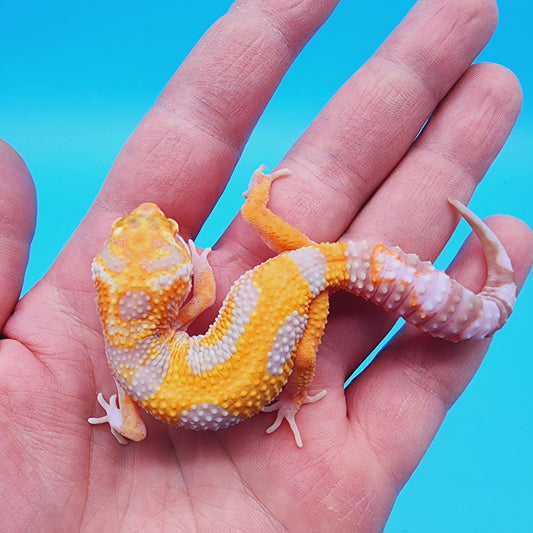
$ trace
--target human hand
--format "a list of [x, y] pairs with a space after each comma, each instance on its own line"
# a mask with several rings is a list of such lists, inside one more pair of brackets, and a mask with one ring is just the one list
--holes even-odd
[[[42, 281], [16, 304], [33, 224], [33, 192], [26, 169], [7, 146], [1, 148], [2, 279], [0, 315], [4, 322], [0, 376], [2, 392], [2, 524], [12, 529], [67, 530], [173, 529], [262, 530], [325, 529], [371, 531], [382, 528], [396, 495], [422, 457], [448, 409], [469, 382], [490, 341], [450, 344], [406, 328], [345, 392], [342, 383], [386, 333], [393, 319], [373, 306], [343, 294], [333, 298], [332, 313], [319, 354], [317, 373], [310, 393], [326, 388], [329, 396], [300, 412], [298, 420], [306, 445], [298, 450], [287, 426], [268, 436], [263, 433], [273, 417], [262, 414], [239, 426], [212, 434], [181, 431], [148, 419], [148, 438], [139, 445], [119, 446], [109, 432], [90, 426], [85, 420], [96, 412], [96, 391], [113, 389], [106, 363], [90, 274], [90, 262], [108, 235], [111, 221], [144, 201], [153, 201], [179, 222], [184, 238], [195, 235], [223, 189], [250, 131], [294, 56], [336, 3], [304, 1], [289, 11], [285, 2], [270, 2], [267, 12], [252, 0], [240, 3], [210, 31], [180, 69], [122, 151], [90, 213]], [[505, 140], [519, 111], [520, 93], [514, 76], [494, 65], [469, 66], [492, 32], [495, 19], [493, 4], [480, 0], [467, 2], [422, 1], [379, 51], [340, 91], [282, 161], [294, 173], [290, 180], [278, 180], [273, 189], [271, 209], [317, 241], [375, 236], [432, 260], [441, 250], [458, 220], [445, 201], [450, 194], [466, 202]], [[219, 286], [219, 302], [237, 275], [265, 258], [269, 252], [243, 221], [237, 218], [210, 255]], [[533, 245], [530, 232], [519, 221], [499, 216], [490, 223], [508, 250], [521, 283], [530, 265]], [[475, 240], [466, 245], [450, 273], [476, 291], [483, 282], [482, 255]], [[412, 148], [417, 133], [432, 113], [431, 122]]]

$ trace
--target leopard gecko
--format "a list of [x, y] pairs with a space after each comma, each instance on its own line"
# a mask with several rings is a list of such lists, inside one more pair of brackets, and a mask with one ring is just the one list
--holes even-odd
[[165, 216], [155, 204], [145, 203], [113, 224], [110, 237], [93, 261], [92, 270], [104, 336], [106, 357], [119, 391], [107, 402], [100, 392], [97, 399], [107, 415], [89, 419], [91, 424], [108, 423], [119, 443], [142, 440], [147, 435], [138, 407], [167, 423], [194, 430], [216, 430], [229, 427], [262, 411], [277, 411], [276, 421], [266, 431], [273, 432], [287, 419], [299, 447], [303, 443], [294, 418], [302, 404], [317, 401], [325, 395], [325, 390], [311, 396], [306, 393], [314, 375], [316, 353], [327, 321], [330, 292], [341, 289], [368, 299], [431, 335], [454, 341], [485, 338], [504, 325], [517, 298], [512, 265], [501, 243], [487, 225], [458, 201], [449, 200], [456, 210], [468, 221], [481, 241], [489, 268], [485, 286], [477, 295], [418, 257], [376, 241], [316, 243], [273, 213], [267, 206], [272, 181], [290, 173], [286, 168], [266, 175], [262, 166], [254, 173], [241, 214], [278, 255], [243, 274], [232, 286], [216, 318], [205, 334], [191, 336], [186, 333], [187, 326], [215, 301], [215, 280], [207, 259], [209, 248], [200, 254], [191, 240], [187, 244], [179, 235], [177, 222]]

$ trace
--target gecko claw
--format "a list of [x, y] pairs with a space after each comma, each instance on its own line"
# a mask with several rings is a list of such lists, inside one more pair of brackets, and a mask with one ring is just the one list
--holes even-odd
[[296, 423], [295, 417], [301, 406], [301, 405], [306, 404], [313, 403], [320, 400], [327, 394], [327, 390], [323, 390], [312, 396], [307, 396], [303, 402], [299, 403], [292, 398], [284, 397], [268, 406], [263, 409], [263, 412], [272, 412], [277, 411], [277, 415], [273, 424], [267, 428], [266, 433], [270, 434], [279, 428], [283, 421], [286, 419], [293, 433], [297, 446], [301, 448], [303, 444], [302, 438]]
[[115, 394], [111, 396], [108, 403], [104, 398], [102, 393], [98, 393], [97, 398], [98, 403], [103, 407], [106, 412], [106, 415], [96, 418], [92, 417], [88, 419], [89, 423], [94, 425], [108, 423], [110, 427], [111, 432], [120, 444], [126, 445], [128, 441], [120, 432], [120, 428], [122, 424], [122, 416], [119, 408], [117, 404], [117, 395]]
[[125, 406], [121, 409], [117, 402], [117, 394], [113, 394], [109, 399], [109, 403], [105, 400], [102, 393], [98, 393], [97, 398], [98, 403], [102, 406], [106, 413], [104, 416], [95, 418], [92, 417], [87, 420], [92, 425], [108, 423], [112, 434], [120, 444], [126, 445], [131, 440], [138, 441], [144, 439], [146, 435], [146, 429], [143, 423], [138, 416], [137, 409], [134, 405], [128, 406], [132, 401], [127, 399], [122, 392], [121, 398], [124, 400]]
[[266, 175], [263, 171], [267, 169], [265, 165], [261, 165], [253, 174], [251, 179], [247, 190], [243, 193], [243, 197], [246, 199], [251, 191], [262, 179], [267, 178], [272, 182], [281, 177], [289, 176], [292, 172], [287, 168], [279, 169]]
[[209, 247], [203, 249], [201, 253], [198, 253], [198, 247], [197, 247], [192, 239], [188, 239], [188, 243], [192, 259], [195, 260], [201, 259], [206, 260], [208, 255], [213, 250]]

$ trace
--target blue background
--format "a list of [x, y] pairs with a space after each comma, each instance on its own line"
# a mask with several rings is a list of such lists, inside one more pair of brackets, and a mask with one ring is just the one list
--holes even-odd
[[[195, 42], [230, 5], [229, 1], [180, 2], [164, 0], [152, 3], [95, 0], [91, 2], [10, 2], [2, 7], [3, 22], [0, 37], [0, 135], [23, 155], [36, 181], [39, 207], [38, 222], [25, 287], [30, 288], [45, 272], [90, 205], [121, 146]], [[463, 396], [452, 409], [430, 450], [398, 499], [386, 532], [482, 532], [524, 531], [533, 525], [532, 388], [533, 363], [527, 340], [533, 300], [533, 283], [527, 283], [508, 325], [496, 337], [486, 361]], [[251, 170], [263, 161], [272, 168], [337, 89], [386, 37], [414, 2], [402, 0], [386, 0], [370, 5], [344, 0], [294, 64], [253, 134], [228, 189], [200, 237], [199, 245], [213, 243], [237, 210]], [[531, 171], [533, 167], [533, 80], [530, 31], [533, 9], [529, 0], [501, 0], [499, 29], [479, 59], [498, 62], [510, 67], [520, 78], [524, 89], [524, 109], [513, 134], [473, 199], [472, 206], [482, 217], [498, 211], [513, 214], [533, 225]], [[444, 268], [468, 232], [463, 224], [438, 263]]]

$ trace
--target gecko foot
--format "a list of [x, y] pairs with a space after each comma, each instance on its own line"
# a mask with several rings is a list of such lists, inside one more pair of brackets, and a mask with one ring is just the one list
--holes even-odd
[[191, 254], [191, 258], [194, 264], [209, 264], [207, 257], [211, 253], [212, 249], [210, 247], [206, 248], [199, 254], [198, 249], [192, 239], [189, 239], [188, 242], [189, 249]]
[[248, 190], [243, 193], [243, 197], [246, 198], [248, 197], [250, 191], [262, 180], [266, 178], [272, 182], [279, 178], [287, 176], [291, 174], [291, 171], [287, 168], [283, 168], [275, 171], [269, 174], [266, 174], [262, 171], [266, 170], [266, 165], [261, 165], [253, 174], [249, 184]]
[[[145, 438], [146, 434], [146, 430], [143, 422], [138, 418], [134, 421], [130, 418], [129, 420], [127, 417], [117, 404], [117, 394], [111, 396], [108, 403], [104, 398], [101, 392], [97, 397], [98, 403], [106, 410], [106, 415], [96, 418], [89, 418], [88, 422], [94, 425], [108, 423], [112, 434], [120, 444], [126, 445], [129, 440], [139, 441]], [[126, 414], [130, 410], [126, 408]]]
[[280, 398], [279, 400], [268, 406], [263, 409], [263, 412], [272, 412], [277, 411], [277, 416], [274, 422], [265, 432], [269, 434], [272, 433], [279, 428], [284, 419], [287, 420], [295, 438], [296, 443], [299, 448], [303, 447], [303, 442], [295, 420], [295, 417], [300, 408], [304, 404], [313, 403], [323, 398], [328, 391], [323, 390], [312, 396], [307, 396], [305, 400], [300, 403], [289, 397]]

